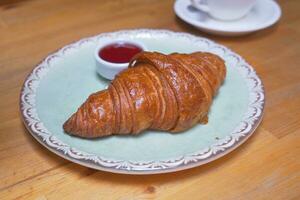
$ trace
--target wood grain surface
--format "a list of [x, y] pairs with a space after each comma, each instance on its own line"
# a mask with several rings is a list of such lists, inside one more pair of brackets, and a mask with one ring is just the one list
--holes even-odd
[[[279, 1], [283, 11], [283, 16], [278, 24], [268, 29], [246, 36], [230, 38], [209, 35], [199, 31], [186, 24], [176, 17], [173, 11], [173, 1], [167, 0], [91, 0], [87, 1], [79, 0], [1, 0], [0, 5], [0, 163], [0, 199], [157, 199], [300, 199], [300, 0], [291, 0]], [[33, 67], [49, 53], [73, 41], [99, 33], [131, 28], [161, 28], [186, 32], [201, 36], [207, 37], [227, 46], [243, 56], [255, 68], [265, 84], [267, 102], [264, 118], [260, 126], [252, 137], [238, 149], [222, 158], [200, 167], [179, 172], [160, 175], [142, 176], [120, 175], [90, 169], [65, 160], [48, 151], [32, 138], [22, 123], [19, 112], [19, 94], [23, 80]]]

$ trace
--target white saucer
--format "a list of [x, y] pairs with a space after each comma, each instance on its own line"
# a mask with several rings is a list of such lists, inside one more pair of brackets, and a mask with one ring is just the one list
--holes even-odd
[[281, 10], [279, 6], [275, 1], [271, 0], [259, 0], [250, 12], [244, 17], [238, 20], [234, 21], [223, 21], [217, 20], [202, 12], [196, 9], [191, 5], [190, 0], [177, 0], [174, 5], [175, 14], [184, 21], [194, 26], [203, 31], [214, 34], [230, 36], [242, 35], [263, 29], [269, 27], [278, 21], [281, 15]]

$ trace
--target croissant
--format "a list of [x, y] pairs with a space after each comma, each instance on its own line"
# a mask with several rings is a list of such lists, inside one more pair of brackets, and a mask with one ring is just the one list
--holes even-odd
[[207, 123], [208, 119], [207, 115], [213, 98], [224, 79], [226, 74], [226, 70], [224, 62], [221, 58], [211, 53], [197, 52], [189, 54], [183, 54], [175, 53], [168, 55], [155, 52], [141, 52], [134, 57], [129, 64], [128, 68], [117, 75], [112, 81], [107, 89], [91, 94], [88, 98], [72, 116], [64, 123], [63, 127], [64, 131], [72, 135], [88, 138], [102, 137], [114, 134], [137, 134], [147, 129], [167, 131], [170, 132], [180, 132], [188, 129], [199, 123]]

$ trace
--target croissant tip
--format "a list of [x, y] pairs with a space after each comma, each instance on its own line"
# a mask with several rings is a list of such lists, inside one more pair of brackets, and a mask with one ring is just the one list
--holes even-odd
[[69, 133], [67, 134], [71, 134], [73, 125], [72, 126], [73, 116], [71, 116], [68, 120], [64, 122], [63, 127], [64, 132]]
[[87, 132], [83, 131], [85, 127], [82, 127], [82, 124], [80, 124], [76, 123], [77, 113], [74, 113], [71, 117], [64, 122], [63, 127], [64, 132], [71, 136], [73, 136], [85, 138], [95, 138], [96, 136], [88, 134]]

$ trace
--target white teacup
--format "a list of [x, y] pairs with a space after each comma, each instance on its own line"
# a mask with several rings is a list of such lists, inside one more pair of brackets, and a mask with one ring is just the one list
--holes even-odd
[[191, 0], [192, 5], [196, 8], [202, 11], [207, 13], [211, 16], [217, 19], [222, 20], [235, 20], [241, 18], [247, 14], [249, 12], [256, 2], [256, 0]]

